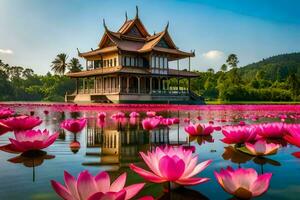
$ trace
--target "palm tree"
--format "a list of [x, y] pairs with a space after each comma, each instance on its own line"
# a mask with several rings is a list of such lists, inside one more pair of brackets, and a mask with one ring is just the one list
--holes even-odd
[[214, 69], [213, 68], [209, 68], [208, 70], [207, 68], [207, 72], [212, 73], [210, 74], [214, 74]]
[[239, 61], [236, 54], [230, 54], [227, 59], [226, 61], [228, 65], [232, 68], [236, 68], [238, 63], [239, 63]]
[[221, 71], [226, 72], [228, 67], [226, 64], [223, 64], [221, 67]]
[[72, 58], [68, 64], [69, 73], [70, 72], [78, 72], [82, 71], [82, 68], [83, 70], [81, 63], [80, 65], [79, 59], [75, 58]]
[[63, 75], [65, 73], [68, 63], [67, 65], [67, 60], [68, 56], [64, 53], [59, 53], [61, 54], [58, 54], [52, 63], [51, 67], [55, 74], [59, 74]]

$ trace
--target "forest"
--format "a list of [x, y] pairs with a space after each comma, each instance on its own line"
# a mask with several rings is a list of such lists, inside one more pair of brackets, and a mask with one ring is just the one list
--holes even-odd
[[[219, 67], [219, 72], [211, 68], [205, 72], [195, 71], [199, 74], [199, 78], [191, 80], [191, 89], [198, 94], [203, 96], [206, 100], [237, 101], [300, 101], [300, 53], [291, 53], [274, 56], [242, 67], [238, 66], [239, 61], [237, 55], [233, 54], [229, 55], [225, 63]], [[65, 72], [69, 71], [74, 72], [83, 70], [78, 58], [73, 58], [68, 61], [68, 56], [63, 53], [58, 55], [51, 64], [53, 75], [49, 72], [45, 75], [38, 75], [31, 69], [18, 66], [14, 66], [4, 63], [0, 60], [0, 101], [64, 101], [64, 96], [66, 92], [73, 92], [75, 89], [75, 81], [65, 76]], [[180, 87], [187, 87], [189, 81], [185, 80], [181, 80]], [[170, 85], [176, 87], [178, 80], [172, 79]]]

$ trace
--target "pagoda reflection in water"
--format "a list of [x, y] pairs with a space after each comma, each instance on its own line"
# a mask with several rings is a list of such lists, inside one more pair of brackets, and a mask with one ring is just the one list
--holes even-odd
[[169, 144], [174, 145], [187, 144], [187, 139], [180, 141], [178, 136], [175, 141], [174, 138], [170, 139], [170, 135], [179, 135], [179, 126], [173, 130], [166, 126], [161, 126], [155, 130], [151, 131], [151, 132], [143, 130], [140, 119], [138, 119], [135, 124], [130, 123], [129, 118], [122, 122], [119, 122], [108, 120], [105, 124], [99, 125], [95, 119], [89, 119], [86, 131], [86, 156], [88, 161], [81, 164], [91, 166], [101, 166], [107, 170], [116, 171], [123, 167], [128, 167], [129, 164], [141, 161], [139, 153], [141, 151], [146, 152], [154, 147]]

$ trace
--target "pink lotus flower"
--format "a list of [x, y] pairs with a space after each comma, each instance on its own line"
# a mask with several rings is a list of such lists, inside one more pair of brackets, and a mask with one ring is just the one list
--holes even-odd
[[219, 131], [222, 130], [221, 126], [213, 126], [213, 127], [215, 131]]
[[125, 114], [126, 113], [120, 112], [116, 113], [111, 116], [111, 119], [116, 120], [118, 120], [126, 117]]
[[203, 183], [209, 180], [208, 178], [199, 178], [194, 176], [199, 173], [207, 167], [211, 162], [211, 160], [205, 161], [197, 165], [198, 155], [193, 156], [191, 150], [185, 150], [181, 147], [176, 148], [176, 147], [167, 146], [164, 148], [157, 147], [155, 150], [147, 152], [147, 155], [142, 152], [140, 154], [147, 165], [151, 171], [147, 171], [133, 164], [130, 164], [130, 168], [144, 178], [149, 181], [156, 183], [160, 183], [169, 181], [181, 185], [194, 185], [198, 184]]
[[149, 112], [146, 112], [147, 117], [155, 117], [156, 116], [156, 112], [152, 111], [147, 111]]
[[38, 117], [27, 116], [23, 115], [24, 116], [11, 117], [6, 119], [2, 119], [0, 122], [4, 124], [14, 131], [18, 131], [29, 130], [41, 124], [42, 122], [42, 120]]
[[171, 118], [173, 122], [173, 124], [179, 124], [180, 122], [179, 118], [175, 117], [177, 118]]
[[40, 150], [46, 148], [55, 142], [55, 141], [58, 137], [59, 133], [57, 133], [50, 135], [48, 131], [46, 130], [43, 131], [39, 130], [27, 130], [25, 131], [15, 132], [15, 139], [9, 138], [11, 144], [6, 145], [0, 147], [1, 150], [8, 152], [16, 153], [29, 151], [32, 150]]
[[239, 125], [242, 126], [246, 125], [246, 122], [245, 121], [241, 121], [240, 120]]
[[296, 152], [292, 153], [293, 156], [297, 158], [300, 158], [300, 152]]
[[12, 130], [6, 125], [0, 122], [0, 136], [10, 131]]
[[271, 173], [267, 173], [260, 175], [258, 175], [256, 171], [254, 169], [250, 168], [246, 169], [240, 168], [236, 170], [235, 170], [230, 167], [226, 168], [228, 169], [221, 169], [220, 173], [214, 172], [216, 178], [218, 182], [225, 191], [237, 197], [237, 198], [246, 199], [250, 199], [261, 195], [267, 191], [272, 175]]
[[15, 112], [8, 108], [0, 108], [0, 119], [7, 118], [13, 115], [14, 113]]
[[132, 198], [144, 187], [144, 183], [140, 183], [131, 185], [124, 188], [127, 176], [126, 172], [121, 175], [111, 184], [109, 176], [107, 172], [101, 172], [95, 176], [93, 176], [86, 170], [80, 173], [77, 179], [67, 172], [65, 170], [64, 174], [65, 186], [53, 180], [51, 182], [52, 187], [58, 195], [64, 199], [69, 200], [127, 200]]
[[188, 150], [192, 151], [193, 154], [196, 150], [196, 147], [194, 146], [182, 146], [183, 150], [187, 151]]
[[48, 115], [49, 113], [49, 111], [47, 110], [45, 110], [43, 111], [45, 115]]
[[98, 114], [98, 118], [99, 120], [104, 121], [105, 117], [106, 117], [106, 113], [105, 112], [101, 112], [99, 113]]
[[207, 136], [212, 134], [214, 130], [214, 127], [212, 125], [208, 124], [204, 125], [206, 124], [192, 124], [191, 122], [191, 124], [185, 127], [185, 130], [189, 135], [194, 136]]
[[132, 125], [136, 125], [138, 121], [138, 118], [136, 117], [130, 117], [129, 119], [129, 123]]
[[190, 122], [190, 118], [185, 118], [184, 121], [185, 123], [189, 123]]
[[259, 134], [261, 137], [266, 138], [281, 138], [286, 134], [286, 130], [284, 124], [285, 123], [278, 123], [274, 122], [276, 123], [270, 123], [260, 124], [261, 132]]
[[291, 144], [296, 146], [300, 148], [300, 133], [298, 129], [289, 128], [289, 134], [286, 134], [283, 138], [288, 142]]
[[160, 119], [156, 118], [147, 118], [142, 121], [142, 125], [144, 130], [149, 130], [147, 131], [155, 129], [160, 123]]
[[68, 119], [63, 121], [60, 126], [64, 129], [69, 131], [73, 133], [77, 133], [81, 131], [82, 131], [82, 129], [86, 126], [87, 120], [84, 118], [80, 118], [82, 119]]
[[129, 118], [136, 118], [140, 116], [139, 113], [138, 113], [134, 111], [132, 112], [131, 112], [129, 116], [131, 117]]
[[242, 144], [242, 143], [254, 141], [257, 135], [257, 129], [250, 126], [225, 126], [224, 128], [223, 126], [222, 132], [225, 137], [220, 141], [222, 141], [227, 144]]
[[173, 119], [169, 118], [164, 118], [161, 120], [161, 124], [166, 125], [164, 126], [169, 126], [173, 125]]
[[245, 147], [249, 150], [252, 155], [260, 156], [273, 154], [276, 153], [280, 146], [279, 144], [269, 143], [269, 144], [264, 140], [259, 140], [254, 143], [256, 144], [246, 143], [245, 142]]

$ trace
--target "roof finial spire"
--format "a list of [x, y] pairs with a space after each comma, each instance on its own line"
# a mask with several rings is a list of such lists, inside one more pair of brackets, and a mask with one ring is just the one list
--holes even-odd
[[103, 25], [106, 31], [107, 30], [108, 30], [107, 26], [106, 25], [104, 17], [103, 19]]
[[125, 20], [127, 23], [128, 18], [127, 11], [125, 11]]
[[166, 27], [165, 26], [165, 31], [167, 31], [169, 26], [169, 22], [168, 20]]
[[136, 18], [138, 18], [138, 6], [136, 6]]
[[78, 48], [77, 49], [78, 56], [80, 56], [81, 53], [80, 52]]

